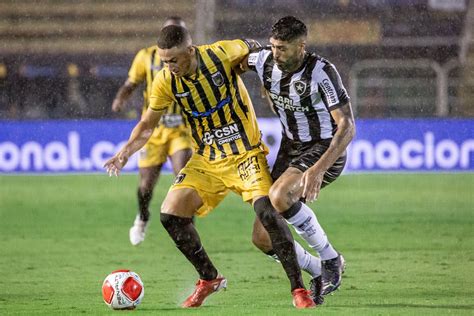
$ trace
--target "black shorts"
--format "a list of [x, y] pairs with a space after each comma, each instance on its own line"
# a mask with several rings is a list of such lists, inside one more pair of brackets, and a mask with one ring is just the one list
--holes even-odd
[[[295, 142], [283, 136], [276, 160], [273, 167], [271, 175], [274, 181], [280, 177], [289, 167], [294, 167], [304, 172], [318, 161], [328, 148], [331, 140], [324, 140], [316, 142], [311, 142], [303, 143]], [[322, 188], [334, 181], [343, 171], [346, 161], [346, 152], [343, 155], [339, 157], [333, 165], [328, 169], [323, 178]]]

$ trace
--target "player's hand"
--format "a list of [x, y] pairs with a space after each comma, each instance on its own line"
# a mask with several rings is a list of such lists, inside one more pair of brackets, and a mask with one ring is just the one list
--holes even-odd
[[111, 158], [104, 164], [104, 167], [111, 178], [112, 175], [118, 176], [120, 172], [120, 171], [126, 164], [128, 160], [128, 157], [121, 151]]
[[315, 201], [318, 198], [320, 191], [324, 175], [322, 171], [317, 169], [317, 167], [313, 166], [304, 172], [301, 179], [300, 184], [303, 189], [302, 197], [306, 199], [306, 201], [311, 202]]
[[118, 99], [114, 99], [114, 100], [112, 104], [112, 111], [115, 112], [121, 112], [124, 108], [124, 102], [122, 102], [119, 100]]

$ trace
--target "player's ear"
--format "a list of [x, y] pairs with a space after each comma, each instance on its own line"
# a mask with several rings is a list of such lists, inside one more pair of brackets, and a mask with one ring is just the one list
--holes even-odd
[[190, 46], [189, 45], [188, 50], [189, 55], [194, 56], [195, 54], [195, 48], [194, 46]]
[[299, 47], [304, 50], [306, 46], [306, 39], [303, 38], [300, 40]]

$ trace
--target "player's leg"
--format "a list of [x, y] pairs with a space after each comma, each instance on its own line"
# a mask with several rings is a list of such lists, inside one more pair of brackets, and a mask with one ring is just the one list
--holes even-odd
[[153, 190], [159, 177], [162, 165], [152, 166], [154, 167], [139, 168], [139, 186], [137, 191], [138, 207], [138, 213], [132, 226], [129, 231], [129, 236], [131, 244], [135, 246], [144, 241], [146, 232], [150, 217], [149, 205], [153, 194]]
[[186, 164], [192, 155], [192, 150], [188, 148], [189, 149], [183, 149], [178, 151], [171, 155], [170, 154], [170, 158], [174, 174], [177, 175], [179, 172]]
[[[301, 246], [298, 241], [294, 241], [295, 250], [299, 266], [304, 271], [310, 274], [313, 278], [318, 278], [321, 274], [321, 259], [312, 255]], [[254, 222], [253, 230], [252, 235], [252, 241], [255, 246], [263, 252], [275, 260], [279, 262], [279, 260], [275, 252], [272, 247], [270, 238], [267, 232], [257, 217]], [[281, 217], [279, 220], [286, 224], [286, 223]]]
[[[272, 203], [281, 213], [288, 223], [292, 225], [300, 236], [307, 241], [310, 246], [319, 253], [322, 263], [323, 294], [328, 294], [336, 289], [340, 286], [342, 274], [344, 269], [344, 259], [334, 248], [329, 241], [326, 234], [319, 223], [315, 214], [308, 206], [300, 201], [302, 193], [302, 188], [300, 182], [303, 172], [300, 168], [290, 166], [275, 182], [270, 191], [270, 196]], [[341, 157], [326, 173], [322, 184], [326, 185], [334, 181], [341, 172], [345, 162], [345, 157]], [[319, 158], [310, 157], [314, 163]], [[312, 165], [305, 161], [304, 166]], [[298, 160], [291, 165], [297, 165]]]
[[170, 158], [173, 169], [175, 175], [177, 175], [182, 168], [186, 165], [192, 155], [192, 150], [191, 137], [187, 128], [183, 125], [175, 128], [169, 128], [170, 133], [168, 139], [168, 151], [167, 153]]
[[138, 200], [139, 212], [139, 216], [142, 221], [148, 222], [150, 215], [149, 206], [153, 195], [153, 191], [156, 184], [159, 178], [162, 166], [162, 164], [157, 165], [143, 168], [139, 168], [139, 185], [137, 194]]
[[216, 278], [218, 273], [216, 269], [208, 257], [201, 243], [200, 238], [192, 222], [192, 217], [203, 204], [202, 200], [196, 191], [190, 188], [181, 188], [183, 189], [173, 190], [168, 193], [162, 205], [160, 217], [163, 225], [178, 248], [194, 266], [202, 280], [212, 280]]
[[[322, 296], [322, 291], [321, 262], [320, 258], [314, 256], [307, 251], [295, 240], [294, 243], [297, 260], [300, 268], [310, 274], [312, 278], [310, 282], [311, 297], [316, 304], [319, 305], [323, 304], [324, 300]], [[252, 241], [257, 248], [277, 262], [280, 262], [278, 257], [272, 248], [270, 237], [258, 218], [255, 218], [252, 236]], [[284, 222], [282, 218], [279, 219]]]
[[129, 232], [130, 241], [132, 245], [138, 245], [144, 241], [147, 227], [150, 219], [150, 213], [149, 208], [153, 194], [154, 188], [158, 180], [163, 163], [166, 161], [166, 148], [164, 145], [164, 136], [159, 129], [155, 129], [153, 135], [140, 152], [138, 164], [139, 166], [139, 185], [137, 190], [138, 208], [138, 213]]
[[304, 286], [299, 265], [296, 257], [293, 237], [286, 223], [280, 220], [280, 217], [271, 203], [268, 194], [272, 182], [264, 152], [260, 149], [255, 149], [235, 158], [235, 161], [228, 165], [228, 169], [222, 168], [222, 175], [224, 183], [243, 197], [244, 201], [252, 202], [256, 214], [265, 229], [268, 233], [272, 248], [280, 260], [290, 282], [293, 299], [293, 304], [298, 308], [310, 308], [315, 306]]
[[[173, 240], [177, 247], [195, 268], [199, 275], [199, 280], [194, 291], [181, 306], [186, 307], [198, 307], [204, 302], [205, 298], [214, 292], [226, 287], [226, 279], [218, 274], [217, 270], [209, 258], [202, 244], [198, 233], [192, 221], [192, 217], [196, 214], [204, 214], [217, 205], [227, 192], [219, 179], [215, 179], [210, 175], [201, 173], [206, 169], [206, 168], [199, 159], [191, 159], [187, 165], [178, 175], [171, 189], [168, 193], [162, 205], [160, 217], [162, 223], [169, 235]], [[206, 191], [200, 190], [207, 183]]]

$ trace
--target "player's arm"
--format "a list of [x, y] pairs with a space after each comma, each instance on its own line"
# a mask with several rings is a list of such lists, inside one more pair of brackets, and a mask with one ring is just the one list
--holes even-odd
[[242, 60], [239, 65], [239, 68], [242, 73], [251, 70], [255, 70], [255, 68], [256, 62], [259, 56], [259, 53], [263, 48], [259, 42], [252, 40], [245, 40], [248, 41], [252, 41], [249, 47], [249, 54], [246, 55]]
[[130, 156], [143, 147], [151, 136], [165, 110], [165, 109], [158, 111], [148, 108], [145, 114], [137, 124], [132, 131], [128, 141], [116, 155], [107, 161], [104, 165], [104, 167], [111, 177], [113, 173], [117, 176], [119, 172], [126, 164]]
[[127, 102], [138, 85], [146, 80], [146, 49], [143, 49], [138, 52], [133, 61], [128, 74], [128, 78], [122, 86], [120, 87], [112, 104], [112, 110], [115, 112], [119, 112], [125, 108]]
[[130, 156], [143, 147], [151, 136], [161, 117], [166, 109], [158, 110], [153, 110], [149, 107], [148, 109], [134, 128], [131, 133], [129, 140], [121, 150], [104, 164], [104, 167], [109, 174], [109, 176], [114, 175], [118, 176], [119, 172], [126, 164]]
[[305, 172], [303, 174], [301, 181], [301, 185], [303, 188], [303, 192], [302, 196], [309, 201], [313, 201], [318, 197], [325, 172], [330, 168], [345, 151], [355, 134], [355, 126], [353, 114], [350, 102], [348, 99], [347, 103], [342, 106], [334, 108], [331, 112], [331, 115], [337, 125], [337, 131], [333, 137], [329, 147], [317, 162]]
[[243, 66], [247, 64], [248, 56], [252, 53], [257, 52], [261, 49], [261, 45], [258, 41], [251, 39], [241, 39], [243, 40], [223, 41], [219, 42], [221, 46], [228, 56], [231, 63], [233, 69], [239, 74], [249, 70]]
[[129, 99], [133, 92], [138, 86], [138, 84], [133, 82], [129, 79], [127, 79], [124, 84], [120, 87], [113, 101], [112, 106], [112, 111], [117, 112], [119, 112], [125, 108], [126, 103]]

